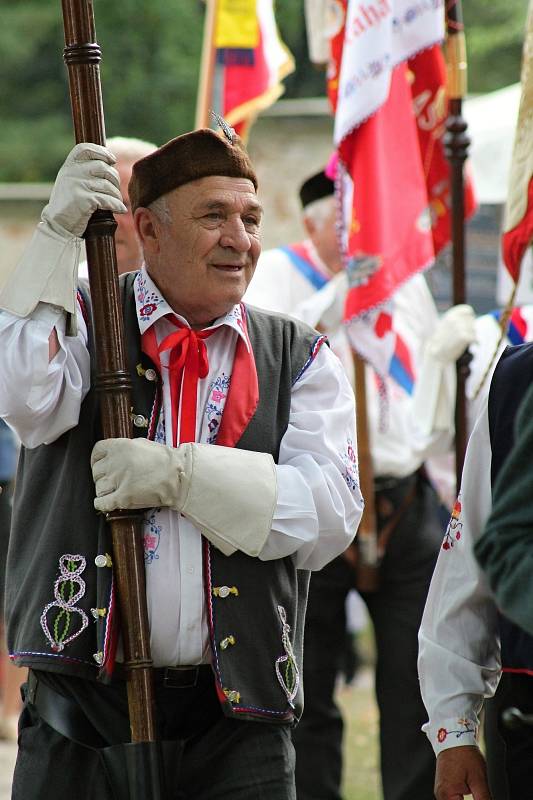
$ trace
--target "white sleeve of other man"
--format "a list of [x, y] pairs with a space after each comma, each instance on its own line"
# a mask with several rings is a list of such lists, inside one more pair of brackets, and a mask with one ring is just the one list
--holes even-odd
[[491, 510], [491, 456], [487, 406], [486, 402], [468, 444], [459, 499], [461, 510], [456, 519], [452, 518], [438, 558], [427, 599], [419, 635], [419, 657], [418, 666], [422, 696], [430, 719], [423, 727], [436, 753], [451, 747], [478, 744], [479, 716], [484, 698], [492, 696], [498, 684], [501, 666], [497, 614], [496, 608], [486, 581], [474, 558], [473, 543], [483, 530]]

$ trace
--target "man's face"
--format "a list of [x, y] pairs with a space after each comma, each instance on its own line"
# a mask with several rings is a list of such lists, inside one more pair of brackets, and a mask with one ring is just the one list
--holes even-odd
[[166, 197], [170, 216], [170, 222], [162, 222], [148, 209], [138, 209], [135, 215], [136, 225], [143, 245], [148, 271], [173, 309], [185, 317], [192, 327], [203, 327], [229, 311], [242, 298], [253, 275], [261, 249], [260, 230], [262, 211], [251, 180], [221, 176], [210, 176], [186, 184], [169, 193]]
[[141, 246], [135, 230], [134, 218], [131, 212], [128, 191], [128, 186], [134, 162], [122, 161], [118, 159], [116, 166], [120, 179], [120, 189], [125, 204], [128, 209], [127, 213], [114, 215], [117, 225], [115, 237], [118, 270], [119, 274], [137, 269], [142, 265], [143, 259]]
[[321, 224], [317, 224], [304, 219], [305, 226], [316, 250], [321, 259], [332, 272], [336, 273], [343, 269], [343, 265], [342, 256], [339, 245], [338, 235], [336, 227], [336, 206], [334, 196], [328, 199], [328, 208], [326, 217]]

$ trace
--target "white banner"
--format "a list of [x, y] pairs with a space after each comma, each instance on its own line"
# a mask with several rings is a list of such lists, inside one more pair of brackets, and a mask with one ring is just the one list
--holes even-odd
[[336, 146], [355, 128], [379, 109], [389, 95], [391, 69], [420, 51], [444, 39], [444, 5], [442, 0], [348, 0], [348, 4], [335, 124], [334, 139]]

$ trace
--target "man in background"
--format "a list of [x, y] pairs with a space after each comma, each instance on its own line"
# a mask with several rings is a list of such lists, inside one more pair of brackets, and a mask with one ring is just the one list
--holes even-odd
[[[109, 138], [106, 146], [113, 153], [117, 160], [115, 167], [118, 173], [120, 182], [120, 191], [128, 212], [114, 215], [117, 225], [115, 236], [118, 274], [122, 274], [142, 267], [143, 257], [140, 243], [135, 231], [135, 227], [129, 199], [128, 186], [131, 177], [133, 165], [136, 161], [147, 156], [156, 150], [155, 144], [137, 138], [117, 136]], [[80, 265], [79, 277], [87, 277], [87, 266], [85, 262]]]

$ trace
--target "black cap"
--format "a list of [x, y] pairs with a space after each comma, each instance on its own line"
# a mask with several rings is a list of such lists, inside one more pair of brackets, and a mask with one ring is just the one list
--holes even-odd
[[335, 185], [333, 180], [326, 176], [323, 170], [310, 177], [301, 185], [299, 193], [302, 209], [311, 203], [320, 199], [334, 194]]

